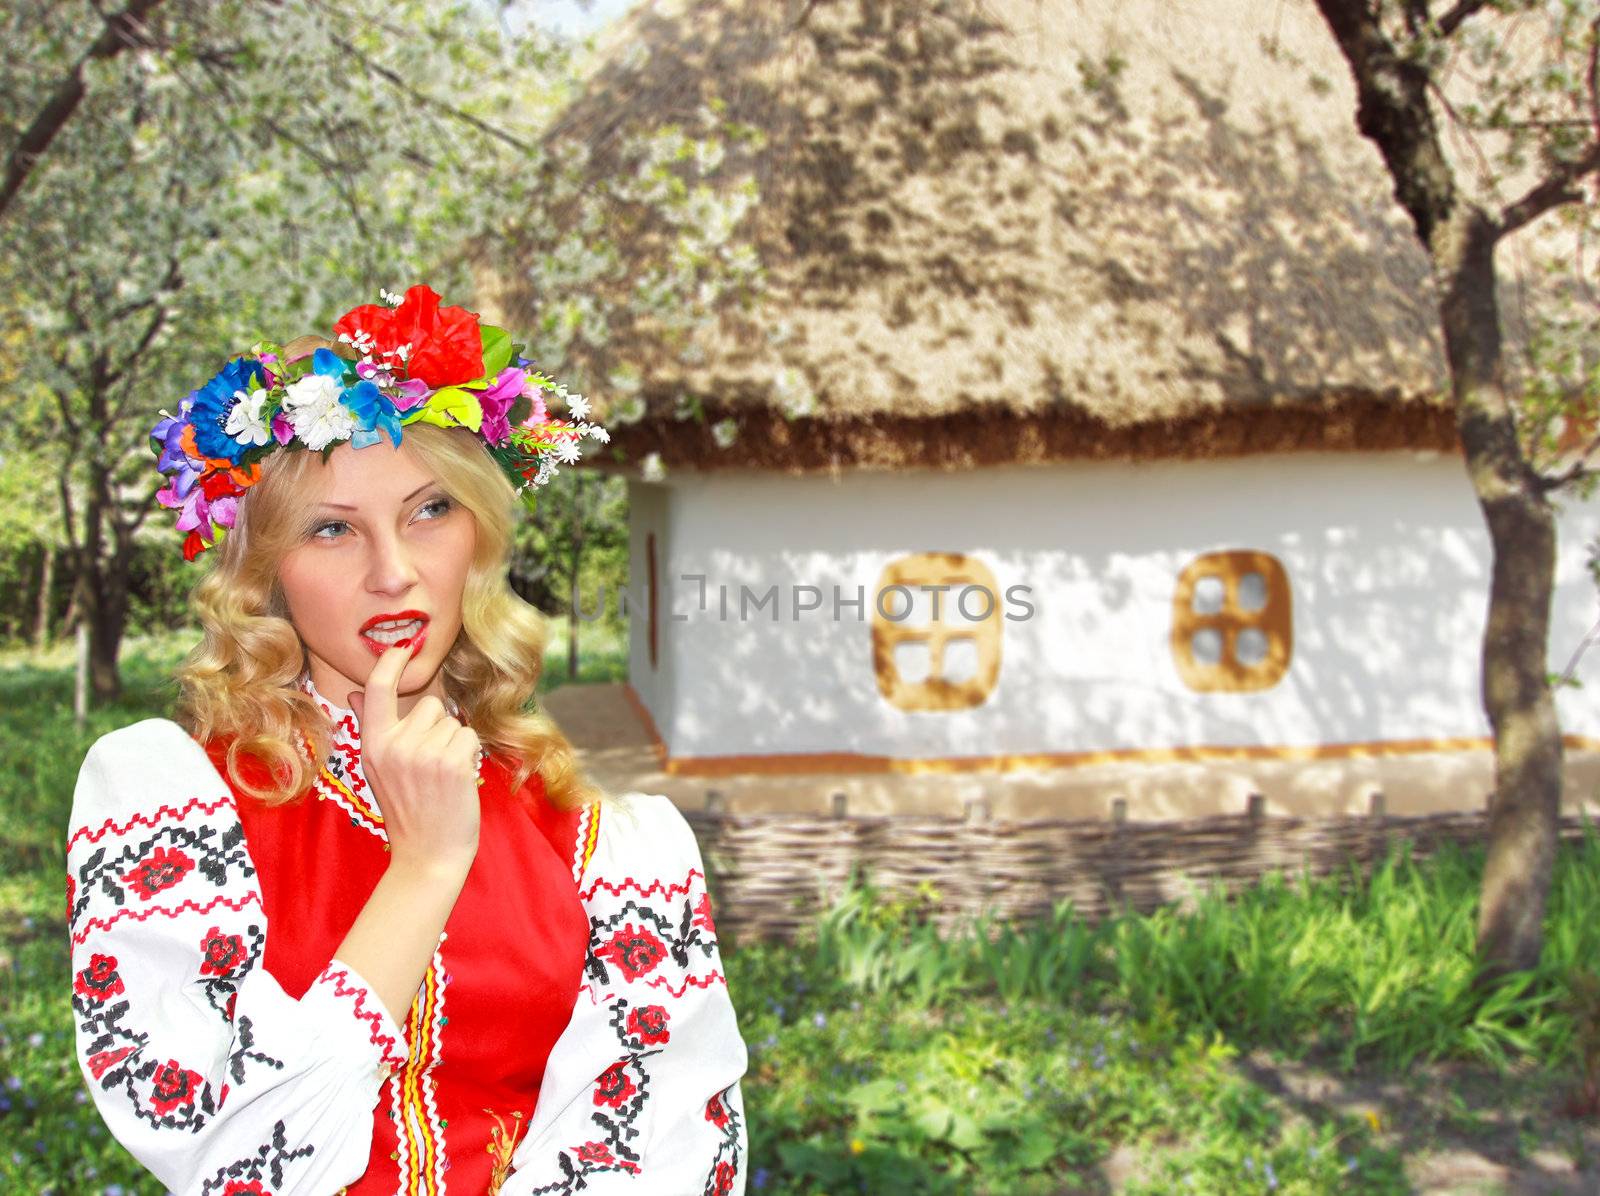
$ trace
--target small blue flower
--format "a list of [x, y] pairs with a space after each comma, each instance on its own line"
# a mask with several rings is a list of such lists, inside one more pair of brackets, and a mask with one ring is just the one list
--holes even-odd
[[1248, 1172], [1253, 1174], [1255, 1169], [1255, 1164], [1253, 1156], [1247, 1156], [1244, 1162], [1244, 1169]]
[[1279, 1184], [1273, 1167], [1270, 1161], [1265, 1163], [1265, 1177], [1269, 1190], [1275, 1190]]
[[752, 1177], [752, 1186], [757, 1189], [761, 1189], [765, 1188], [768, 1182], [769, 1176], [767, 1169], [763, 1168], [758, 1168], [754, 1173]]
[[823, 1012], [819, 1011], [813, 1015], [813, 1022], [816, 1027], [821, 1028], [825, 1027], [827, 1023], [826, 1015]]
[[1358, 1166], [1358, 1160], [1353, 1156], [1348, 1156], [1346, 1160], [1346, 1171], [1351, 1172], [1357, 1171]]

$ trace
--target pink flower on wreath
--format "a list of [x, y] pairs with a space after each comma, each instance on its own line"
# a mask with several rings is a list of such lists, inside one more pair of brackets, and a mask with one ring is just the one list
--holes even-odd
[[667, 1010], [660, 1004], [631, 1008], [626, 1021], [627, 1033], [638, 1037], [644, 1045], [654, 1045], [667, 1042], [670, 1038], [670, 1032], [667, 1028], [669, 1017]]
[[624, 1061], [620, 1061], [610, 1066], [597, 1080], [593, 1098], [596, 1105], [606, 1105], [618, 1109], [638, 1090], [632, 1079], [626, 1074]]
[[604, 945], [595, 951], [596, 956], [611, 960], [623, 973], [626, 980], [632, 981], [654, 969], [666, 955], [666, 948], [656, 935], [629, 922]]

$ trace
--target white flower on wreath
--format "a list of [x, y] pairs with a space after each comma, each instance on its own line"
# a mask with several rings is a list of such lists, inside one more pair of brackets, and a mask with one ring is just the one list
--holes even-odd
[[310, 373], [285, 387], [284, 402], [285, 414], [298, 436], [309, 449], [319, 450], [336, 440], [349, 439], [356, 427], [355, 415], [341, 400], [343, 387], [337, 379], [322, 374]]
[[271, 434], [267, 424], [264, 408], [269, 392], [262, 387], [248, 392], [242, 390], [235, 393], [236, 401], [230, 409], [224, 430], [240, 444], [260, 446], [266, 444]]
[[567, 406], [573, 418], [580, 421], [586, 419], [590, 410], [590, 401], [584, 396], [580, 394], [566, 396]]
[[556, 446], [556, 451], [561, 460], [567, 464], [577, 463], [581, 456], [581, 451], [577, 442], [577, 438], [567, 439], [563, 438]]

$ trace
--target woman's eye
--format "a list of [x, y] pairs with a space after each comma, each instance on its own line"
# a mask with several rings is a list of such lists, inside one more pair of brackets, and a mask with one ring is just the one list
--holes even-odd
[[[418, 515], [432, 511], [437, 513], [426, 516], [430, 518], [438, 518], [449, 512], [454, 504], [450, 498], [442, 496], [429, 501], [418, 509]], [[338, 537], [334, 535], [323, 535], [329, 529], [343, 529], [349, 526], [346, 521], [330, 520], [322, 523], [313, 528], [311, 535], [315, 538], [330, 540]]]

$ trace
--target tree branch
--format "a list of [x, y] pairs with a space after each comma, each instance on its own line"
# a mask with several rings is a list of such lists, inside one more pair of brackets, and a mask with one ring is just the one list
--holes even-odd
[[114, 58], [127, 48], [149, 43], [144, 31], [145, 18], [160, 4], [162, 0], [129, 0], [127, 8], [107, 18], [101, 33], [56, 85], [50, 97], [7, 155], [4, 178], [0, 183], [0, 218], [4, 214], [36, 164], [71, 117], [85, 95], [83, 71], [89, 60]]
[[1600, 140], [1595, 140], [1577, 159], [1559, 166], [1517, 200], [1506, 206], [1496, 221], [1496, 239], [1518, 230], [1553, 208], [1566, 203], [1582, 201], [1583, 193], [1574, 186], [1584, 176], [1600, 168]]

